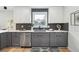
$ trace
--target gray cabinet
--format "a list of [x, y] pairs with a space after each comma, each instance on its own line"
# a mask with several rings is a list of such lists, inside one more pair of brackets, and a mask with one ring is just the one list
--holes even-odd
[[40, 37], [40, 45], [43, 46], [49, 46], [49, 33], [41, 33], [39, 37]]
[[35, 46], [40, 46], [40, 36], [39, 38], [38, 33], [32, 33], [32, 47]]
[[0, 48], [10, 47], [11, 45], [11, 33], [9, 32], [10, 33], [7, 32], [5, 33], [1, 33], [0, 36]]
[[50, 36], [49, 34], [50, 38], [50, 42], [49, 40], [50, 46], [56, 46], [55, 34], [55, 32], [50, 32]]
[[63, 47], [61, 46], [66, 47], [68, 45], [68, 41], [67, 43], [68, 39], [68, 33], [66, 32], [51, 32], [50, 35], [50, 46], [54, 46]]
[[11, 45], [11, 39], [12, 41], [11, 36], [11, 32], [4, 33], [6, 34], [6, 38], [7, 42], [6, 40], [7, 47], [11, 47], [12, 43]]
[[31, 33], [29, 32], [24, 32], [26, 33], [21, 33], [20, 38], [20, 46], [24, 46], [27, 47], [31, 46]]
[[0, 44], [1, 42], [0, 46], [1, 44], [1, 48], [3, 48], [7, 47], [7, 42], [6, 37], [6, 33], [1, 33], [0, 38], [1, 36]]
[[44, 47], [52, 46], [56, 47], [54, 46], [61, 47], [66, 47], [68, 44], [68, 32], [31, 32], [33, 33], [27, 32], [8, 32], [4, 33], [0, 33], [0, 48], [10, 47], [14, 47], [27, 46], [31, 46], [32, 44], [32, 47]]
[[42, 47], [43, 46], [49, 46], [49, 33], [45, 32], [33, 32], [32, 35], [32, 46]]
[[12, 46], [15, 47], [20, 47], [20, 37], [21, 33], [19, 32], [12, 32]]

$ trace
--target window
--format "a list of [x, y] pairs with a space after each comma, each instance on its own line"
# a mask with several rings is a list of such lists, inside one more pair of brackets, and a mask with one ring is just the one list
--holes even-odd
[[47, 22], [48, 16], [47, 18], [48, 14], [48, 9], [32, 9], [32, 21], [33, 27], [40, 27], [38, 26], [43, 27], [47, 27]]

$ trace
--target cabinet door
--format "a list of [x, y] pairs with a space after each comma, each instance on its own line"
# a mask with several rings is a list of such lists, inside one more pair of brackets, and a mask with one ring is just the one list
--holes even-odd
[[55, 46], [62, 47], [63, 45], [63, 47], [67, 46], [68, 34], [67, 32], [51, 32], [50, 35], [50, 46]]
[[12, 33], [12, 46], [17, 47], [21, 46], [20, 45], [20, 33], [16, 32]]
[[39, 33], [32, 33], [32, 47], [36, 47], [35, 46], [39, 47], [40, 45], [40, 38], [38, 34]]
[[56, 40], [55, 38], [56, 44], [56, 46], [65, 46], [63, 47], [67, 46], [68, 34], [67, 32], [58, 32], [60, 33], [55, 33], [55, 36]]
[[12, 41], [11, 36], [11, 32], [7, 32], [6, 34], [7, 46], [7, 47], [11, 47], [11, 39]]
[[55, 41], [56, 37], [55, 39], [55, 32], [50, 32], [50, 46], [56, 46], [56, 42]]
[[40, 33], [39, 35], [40, 39], [41, 43], [40, 41], [40, 46], [48, 47], [49, 45], [49, 33]]
[[39, 32], [35, 32], [37, 33], [32, 33], [32, 46], [36, 46], [40, 47], [45, 46], [43, 47], [49, 46], [49, 33]]
[[6, 33], [1, 33], [1, 48], [3, 48], [7, 47], [7, 42], [6, 37]]

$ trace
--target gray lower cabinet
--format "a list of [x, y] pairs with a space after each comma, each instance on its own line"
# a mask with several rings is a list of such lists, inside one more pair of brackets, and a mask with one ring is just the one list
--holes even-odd
[[32, 35], [32, 47], [37, 46], [38, 47], [49, 46], [49, 33], [45, 32], [33, 32]]
[[10, 47], [11, 45], [11, 33], [9, 32], [10, 33], [7, 32], [5, 33], [1, 33], [0, 36], [0, 48]]
[[38, 46], [36, 47], [40, 46], [40, 39], [38, 35], [37, 34], [39, 33], [32, 33], [32, 47]]
[[50, 35], [50, 46], [55, 46], [62, 47], [66, 47], [68, 44], [67, 40], [68, 42], [68, 32], [51, 32]]
[[68, 44], [68, 32], [49, 32], [51, 33], [47, 32], [31, 32], [33, 33], [27, 32], [7, 32], [5, 33], [0, 33], [0, 48], [10, 47], [14, 47], [27, 46], [31, 46], [32, 44], [32, 47], [44, 47], [53, 46], [56, 47], [54, 46], [61, 47], [66, 47]]
[[12, 32], [12, 47], [20, 47], [20, 37], [21, 33], [19, 32]]
[[21, 32], [20, 39], [20, 46], [24, 46], [27, 47], [31, 46], [31, 33], [29, 32], [23, 32], [22, 34]]
[[5, 39], [6, 37], [6, 43], [7, 47], [11, 47], [12, 43], [11, 45], [11, 32], [7, 32], [5, 33], [6, 35]]
[[1, 33], [0, 36], [0, 43], [1, 47], [0, 48], [4, 48], [8, 46], [7, 45], [6, 34], [5, 33]]

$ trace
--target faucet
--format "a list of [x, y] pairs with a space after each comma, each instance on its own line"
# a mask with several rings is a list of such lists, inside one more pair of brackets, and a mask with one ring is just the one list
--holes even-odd
[[41, 29], [40, 25], [39, 24], [39, 29]]

